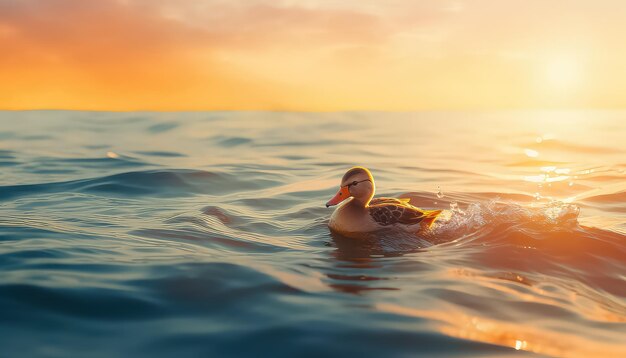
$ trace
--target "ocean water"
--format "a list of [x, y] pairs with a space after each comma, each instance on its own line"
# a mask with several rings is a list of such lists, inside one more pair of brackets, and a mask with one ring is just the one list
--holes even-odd
[[[399, 113], [300, 113], [272, 112], [122, 113], [57, 111], [0, 112], [0, 357], [220, 357], [235, 356], [308, 357], [509, 356], [626, 357], [626, 112], [595, 111], [581, 112]], [[346, 239], [330, 233], [326, 225], [333, 209], [323, 205], [336, 191], [344, 171], [355, 164], [370, 167], [377, 182], [377, 195], [411, 198], [413, 205], [447, 210], [430, 230], [411, 236], [388, 233], [365, 240]]]

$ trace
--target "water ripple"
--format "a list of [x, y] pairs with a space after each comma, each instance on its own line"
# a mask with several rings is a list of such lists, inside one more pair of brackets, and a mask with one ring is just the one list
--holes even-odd
[[[623, 123], [596, 113], [576, 131], [565, 116], [549, 136], [525, 117], [513, 128], [487, 114], [418, 113], [309, 113], [253, 112], [133, 113], [34, 111], [30, 112], [0, 112], [0, 308], [0, 321], [11, 327], [0, 336], [2, 351], [21, 356], [254, 356], [263, 351], [275, 356], [501, 356], [537, 353], [552, 356], [626, 356], [626, 222]], [[343, 171], [357, 163], [373, 169], [379, 195], [409, 198], [415, 206], [445, 210], [433, 227], [416, 235], [387, 229], [359, 241], [330, 233], [326, 224], [332, 210], [323, 205], [336, 191]]]

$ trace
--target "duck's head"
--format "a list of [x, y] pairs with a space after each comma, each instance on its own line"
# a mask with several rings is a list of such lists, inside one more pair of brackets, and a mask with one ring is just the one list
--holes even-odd
[[375, 191], [375, 185], [373, 177], [368, 169], [363, 167], [353, 167], [346, 172], [342, 179], [340, 188], [336, 195], [326, 203], [326, 207], [334, 206], [351, 197], [355, 200], [364, 205], [367, 205], [374, 195]]

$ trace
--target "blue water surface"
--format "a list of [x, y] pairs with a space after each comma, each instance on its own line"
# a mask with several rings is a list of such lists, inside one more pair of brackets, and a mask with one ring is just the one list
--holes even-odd
[[[148, 112], [6, 111], [0, 116], [0, 357], [226, 357], [230, 356], [313, 357], [333, 356], [394, 357], [545, 355], [550, 356], [626, 356], [626, 153], [624, 112], [366, 113], [209, 112], [169, 113]], [[411, 237], [388, 234], [364, 240], [350, 240], [330, 233], [326, 225], [332, 211], [323, 205], [336, 191], [344, 171], [355, 164], [372, 169], [380, 195], [409, 197], [419, 207], [446, 209], [445, 215], [430, 231]]]

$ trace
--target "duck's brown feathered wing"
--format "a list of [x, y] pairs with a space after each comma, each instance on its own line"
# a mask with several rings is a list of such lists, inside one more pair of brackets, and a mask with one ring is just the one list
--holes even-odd
[[430, 227], [432, 223], [441, 212], [441, 210], [423, 210], [409, 204], [409, 199], [383, 198], [377, 198], [370, 201], [369, 212], [373, 219], [380, 225], [385, 226], [396, 224], [411, 225], [421, 223]]

